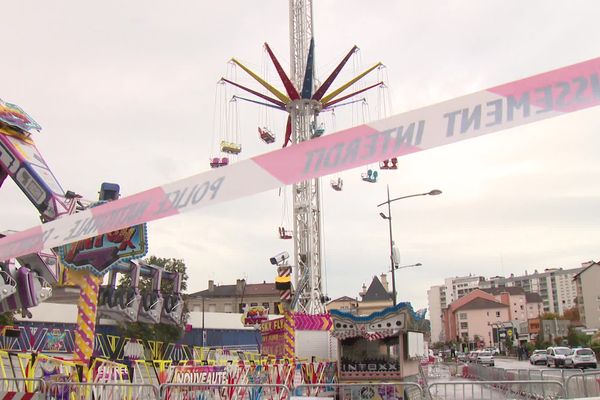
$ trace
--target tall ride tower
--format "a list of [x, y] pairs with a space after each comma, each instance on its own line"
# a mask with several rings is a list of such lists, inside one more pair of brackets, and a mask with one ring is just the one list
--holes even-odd
[[[322, 299], [321, 216], [320, 180], [316, 178], [293, 185], [294, 233], [294, 253], [296, 290], [291, 305], [293, 309], [311, 314], [317, 314], [325, 311]], [[291, 118], [292, 142], [294, 144], [311, 139], [311, 128], [316, 129], [318, 115], [322, 107], [321, 101], [311, 99], [315, 89], [314, 70], [313, 11], [312, 0], [289, 0], [290, 36], [290, 62], [291, 66], [290, 77], [296, 88], [302, 88], [303, 92], [301, 98], [290, 102], [287, 106]]]

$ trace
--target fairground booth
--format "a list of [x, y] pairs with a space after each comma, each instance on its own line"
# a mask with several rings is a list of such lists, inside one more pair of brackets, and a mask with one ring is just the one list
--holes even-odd
[[330, 310], [333, 326], [332, 336], [338, 340], [339, 381], [384, 380], [400, 380], [417, 375], [419, 371], [419, 358], [425, 355], [425, 346], [423, 341], [424, 315], [415, 313], [409, 303], [401, 303], [395, 306], [389, 307], [366, 316], [358, 316], [350, 313], [337, 310]]

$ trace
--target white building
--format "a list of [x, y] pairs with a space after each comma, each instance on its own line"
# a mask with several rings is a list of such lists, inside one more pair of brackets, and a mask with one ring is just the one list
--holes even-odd
[[431, 330], [431, 339], [433, 343], [441, 340], [445, 337], [443, 330], [442, 310], [446, 309], [449, 304], [478, 288], [481, 282], [485, 281], [485, 278], [481, 276], [476, 276], [468, 275], [470, 276], [446, 278], [443, 285], [433, 286], [428, 290], [428, 299]]
[[[443, 285], [432, 286], [428, 291], [429, 314], [431, 323], [431, 341], [436, 342], [443, 334], [443, 326], [442, 319], [443, 311], [448, 305], [477, 288], [484, 289], [493, 289], [503, 287], [520, 287], [527, 293], [538, 293], [544, 303], [542, 312], [550, 312], [562, 315], [564, 311], [575, 306], [575, 300], [577, 296], [577, 287], [572, 278], [584, 268], [569, 269], [553, 268], [539, 273], [536, 269], [532, 275], [526, 271], [525, 275], [517, 276], [512, 274], [508, 277], [497, 276], [486, 279], [481, 276], [472, 275], [461, 277], [446, 278]], [[538, 304], [533, 302], [531, 310], [523, 305], [523, 319], [527, 313], [533, 315], [539, 313]]]
[[444, 336], [443, 334], [442, 309], [446, 308], [445, 295], [445, 286], [441, 285], [437, 286], [432, 286], [427, 292], [429, 309], [428, 307], [431, 331], [431, 341], [434, 343], [439, 341], [443, 341]]

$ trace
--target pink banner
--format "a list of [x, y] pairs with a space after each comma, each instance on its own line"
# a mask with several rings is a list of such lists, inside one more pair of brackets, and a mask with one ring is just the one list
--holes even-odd
[[174, 182], [79, 213], [61, 218], [0, 240], [0, 259], [6, 259], [62, 245], [133, 225], [151, 221], [210, 205], [239, 198], [293, 183], [440, 146], [587, 108], [600, 104], [600, 58], [591, 60], [465, 96], [315, 139]]

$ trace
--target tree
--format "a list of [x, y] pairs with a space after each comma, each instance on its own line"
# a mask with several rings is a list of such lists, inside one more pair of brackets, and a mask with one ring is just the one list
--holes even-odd
[[9, 326], [14, 325], [15, 321], [15, 311], [9, 311], [4, 313], [0, 314], [0, 326]]
[[[123, 322], [119, 323], [119, 330], [123, 336], [144, 340], [153, 340], [167, 342], [172, 342], [177, 340], [182, 336], [189, 312], [184, 302], [184, 314], [182, 326], [177, 326], [166, 324], [127, 323]], [[178, 272], [182, 274], [181, 289], [182, 294], [187, 288], [187, 282], [188, 276], [186, 266], [184, 260], [171, 258], [160, 258], [155, 256], [151, 256], [143, 261], [148, 264], [158, 266], [169, 272]], [[140, 278], [139, 288], [142, 293], [146, 293], [152, 290], [152, 283], [151, 278], [147, 277]], [[173, 281], [169, 280], [163, 279], [161, 283], [161, 292], [165, 295], [173, 293]], [[119, 279], [118, 287], [123, 288], [130, 287], [132, 283], [130, 275], [124, 275]]]
[[584, 346], [589, 346], [590, 344], [591, 337], [584, 333], [578, 330], [571, 326], [568, 333], [567, 338], [569, 345], [573, 347]]
[[578, 307], [577, 308], [576, 306], [571, 308], [564, 311], [563, 316], [565, 318], [571, 321], [572, 322], [579, 322], [580, 320], [580, 315]]
[[546, 312], [540, 316], [540, 319], [545, 320], [550, 320], [559, 319], [563, 319], [556, 313]]

